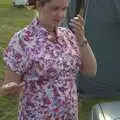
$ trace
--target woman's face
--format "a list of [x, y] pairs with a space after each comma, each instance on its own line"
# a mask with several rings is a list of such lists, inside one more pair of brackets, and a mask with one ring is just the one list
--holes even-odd
[[41, 18], [43, 23], [48, 25], [52, 27], [54, 27], [58, 26], [58, 24], [62, 21], [65, 16], [65, 14], [69, 4], [69, 0], [51, 0], [51, 1], [45, 4], [44, 6], [39, 8], [40, 18]]

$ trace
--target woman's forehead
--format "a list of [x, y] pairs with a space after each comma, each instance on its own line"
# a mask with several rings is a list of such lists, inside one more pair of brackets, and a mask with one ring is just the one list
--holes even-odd
[[54, 6], [63, 6], [67, 7], [69, 4], [70, 0], [50, 0], [52, 1], [48, 4], [50, 4]]

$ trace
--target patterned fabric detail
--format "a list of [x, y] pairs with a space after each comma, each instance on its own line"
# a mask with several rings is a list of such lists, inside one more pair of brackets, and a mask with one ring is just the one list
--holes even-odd
[[55, 43], [51, 41], [50, 33], [44, 28], [42, 26], [39, 20], [36, 17], [27, 27], [16, 33], [12, 38], [4, 54], [4, 59], [7, 65], [14, 71], [18, 74], [23, 76], [25, 84], [25, 89], [19, 105], [19, 113], [18, 120], [78, 120], [78, 108], [77, 93], [75, 81], [76, 75], [79, 72], [81, 64], [81, 60], [79, 48], [75, 37], [73, 33], [69, 29], [60, 27], [56, 28], [56, 41]]

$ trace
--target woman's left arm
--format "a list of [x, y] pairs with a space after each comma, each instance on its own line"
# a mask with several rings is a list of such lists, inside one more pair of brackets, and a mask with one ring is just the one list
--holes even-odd
[[84, 32], [85, 34], [84, 27], [84, 21], [82, 17], [78, 15], [78, 16], [73, 18], [70, 23], [71, 28], [75, 35], [78, 41], [80, 49], [81, 56], [82, 62], [82, 66], [80, 71], [81, 73], [86, 75], [89, 76], [95, 76], [97, 71], [97, 64], [96, 59], [92, 50], [88, 42], [87, 37], [86, 39]]
[[96, 59], [90, 46], [88, 42], [84, 43], [83, 41], [83, 46], [80, 45], [80, 50], [81, 54], [82, 64], [80, 72], [88, 76], [95, 76], [97, 71], [97, 64]]

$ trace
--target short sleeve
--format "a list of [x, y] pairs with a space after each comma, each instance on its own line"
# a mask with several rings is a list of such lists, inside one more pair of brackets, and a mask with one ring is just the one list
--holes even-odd
[[30, 63], [29, 57], [27, 55], [25, 51], [24, 45], [22, 45], [22, 41], [21, 43], [22, 38], [19, 32], [17, 34], [16, 32], [10, 41], [6, 49], [3, 54], [3, 58], [6, 64], [11, 70], [15, 72], [19, 75], [21, 75], [25, 73]]

